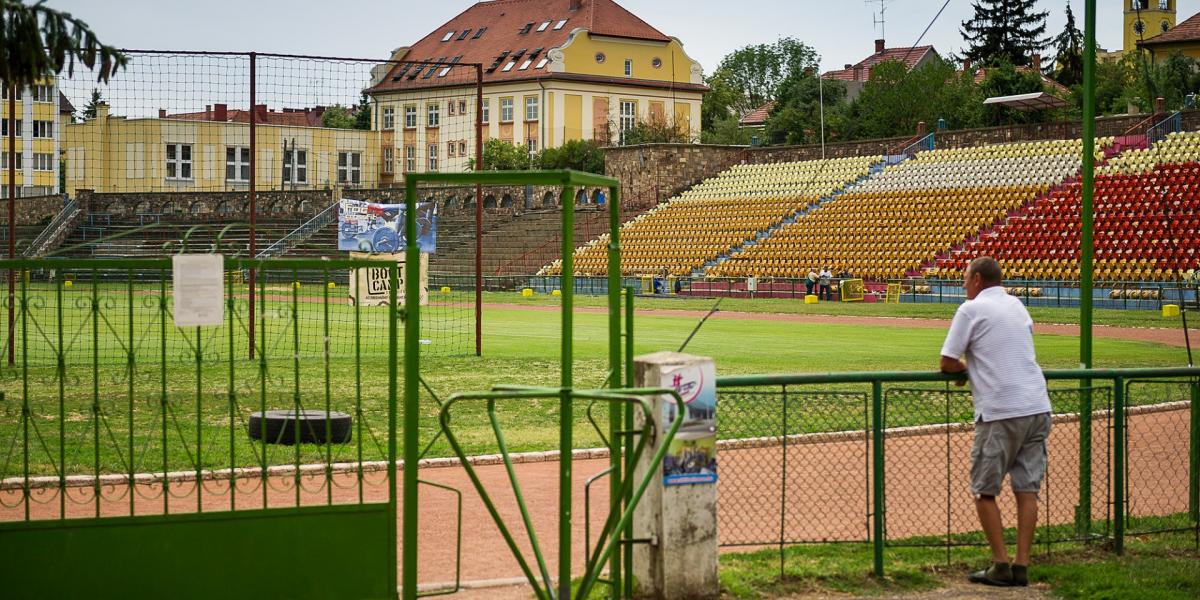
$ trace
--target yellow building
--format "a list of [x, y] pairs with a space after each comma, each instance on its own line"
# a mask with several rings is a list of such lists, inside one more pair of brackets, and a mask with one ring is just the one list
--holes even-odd
[[1174, 53], [1181, 53], [1190, 57], [1200, 59], [1200, 12], [1173, 27], [1168, 31], [1139, 43], [1138, 47], [1147, 52], [1151, 62], [1158, 62], [1167, 58]]
[[[167, 115], [162, 110], [157, 118], [128, 118], [110, 114], [109, 105], [100, 104], [95, 118], [66, 126], [63, 137], [67, 192], [73, 196], [77, 189], [111, 192], [229, 191], [248, 190], [250, 168], [249, 111], [228, 109], [223, 103], [207, 107], [204, 112]], [[276, 112], [261, 104], [257, 107], [256, 148], [258, 162], [256, 190], [322, 189], [337, 185], [369, 188], [379, 185], [378, 131], [326, 128], [321, 126], [322, 108]]]
[[[701, 101], [705, 88], [701, 66], [686, 55], [679, 40], [664, 34], [610, 0], [497, 0], [475, 4], [419, 41], [392, 54], [392, 61], [427, 61], [431, 63], [477, 63], [483, 65], [482, 139], [497, 138], [536, 150], [558, 146], [569, 140], [597, 140], [609, 145], [622, 142], [623, 133], [642, 121], [673, 124], [694, 140], [699, 138]], [[475, 155], [476, 84], [474, 70], [393, 62], [376, 68], [369, 93], [375, 102], [374, 127], [382, 132], [383, 184], [408, 171], [464, 170]], [[395, 168], [388, 172], [389, 157], [394, 158]]]
[[[55, 194], [59, 193], [59, 168], [60, 136], [65, 124], [69, 123], [74, 109], [60, 92], [54, 79], [48, 79], [37, 85], [19, 90], [15, 99], [15, 142], [16, 160], [15, 178], [16, 194], [23, 197]], [[7, 196], [9, 157], [9, 103], [10, 89], [4, 86], [0, 106], [3, 117], [0, 127], [0, 186]]]
[[1177, 0], [1120, 0], [1124, 7], [1123, 30], [1123, 52], [1129, 52], [1136, 49], [1140, 45], [1176, 27]]

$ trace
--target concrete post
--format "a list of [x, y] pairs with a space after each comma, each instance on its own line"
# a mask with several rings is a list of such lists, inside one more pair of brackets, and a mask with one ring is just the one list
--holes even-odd
[[[688, 414], [635, 512], [633, 538], [638, 541], [633, 550], [633, 574], [637, 585], [635, 597], [666, 600], [718, 598], [719, 594], [717, 571], [718, 552], [716, 498], [716, 413], [715, 368], [712, 359], [671, 352], [660, 352], [635, 358], [636, 387], [663, 387], [676, 389], [688, 405]], [[656, 435], [635, 467], [634, 476], [639, 480], [645, 475], [650, 459], [658, 449], [675, 416], [675, 400], [670, 396], [652, 397], [650, 418], [654, 419]]]

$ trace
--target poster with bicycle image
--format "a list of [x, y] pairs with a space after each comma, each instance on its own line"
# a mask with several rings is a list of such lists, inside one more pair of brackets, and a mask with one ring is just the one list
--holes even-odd
[[[661, 387], [675, 389], [683, 400], [686, 412], [681, 426], [668, 448], [663, 461], [663, 485], [715, 484], [717, 480], [717, 456], [716, 413], [717, 407], [715, 365], [710, 359], [664, 372]], [[663, 402], [663, 422], [665, 427], [676, 418], [677, 405], [673, 402]]]
[[[393, 253], [401, 251], [406, 247], [404, 227], [405, 221], [405, 204], [384, 204], [344, 198], [338, 202], [338, 249], [342, 251], [377, 253]], [[437, 207], [435, 203], [417, 203], [417, 243], [422, 253], [434, 253], [436, 246]]]

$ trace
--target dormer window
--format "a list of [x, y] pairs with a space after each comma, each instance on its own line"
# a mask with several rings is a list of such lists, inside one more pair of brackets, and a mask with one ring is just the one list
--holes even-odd
[[456, 41], [461, 41], [466, 39], [471, 32], [473, 30], [469, 29], [465, 29], [467, 30], [463, 30], [461, 34], [457, 37]]
[[454, 36], [456, 32], [454, 31], [449, 31], [449, 32], [445, 34], [441, 41], [446, 42], [452, 39]]
[[503, 69], [501, 70], [504, 72], [509, 72], [513, 68], [516, 63], [516, 61], [512, 61], [508, 63], [507, 63]]
[[532, 59], [524, 61], [518, 70], [527, 70], [530, 65], [531, 65], [532, 61]]
[[530, 22], [525, 25], [519, 32], [519, 34], [528, 34], [532, 29], [534, 25], [534, 23]]
[[568, 21], [568, 19], [564, 19], [559, 21], [558, 21], [554, 27], [555, 32], [556, 31], [562, 29]]
[[480, 28], [479, 28], [471, 39], [479, 39], [484, 33], [487, 29], [487, 27], [482, 27]]
[[535, 68], [536, 69], [542, 69], [548, 63], [548, 59], [546, 58], [542, 58], [538, 63]]
[[545, 21], [538, 27], [536, 31], [540, 33], [544, 31], [548, 28], [551, 23], [551, 21]]

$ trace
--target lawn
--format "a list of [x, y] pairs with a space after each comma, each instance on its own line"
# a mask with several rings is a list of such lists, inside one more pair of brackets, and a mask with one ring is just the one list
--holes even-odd
[[[64, 376], [60, 378], [54, 365], [59, 334], [53, 311], [43, 306], [31, 313], [19, 337], [17, 357], [30, 356], [28, 364], [0, 370], [0, 478], [23, 474], [23, 447], [28, 443], [31, 474], [82, 473], [174, 470], [267, 464], [381, 459], [386, 456], [387, 341], [386, 314], [377, 308], [358, 310], [359, 344], [355, 344], [355, 310], [339, 302], [299, 302], [293, 315], [288, 290], [259, 311], [259, 341], [268, 351], [257, 360], [227, 360], [231, 344], [234, 356], [243, 357], [247, 345], [244, 306], [235, 303], [227, 326], [199, 331], [203, 360], [195, 361], [196, 331], [165, 327], [167, 344], [160, 343], [163, 329], [153, 297], [139, 298], [130, 307], [118, 289], [98, 308], [99, 319], [91, 320], [89, 302], [64, 302]], [[719, 374], [888, 370], [928, 370], [934, 367], [944, 334], [940, 329], [856, 325], [711, 319], [693, 339], [687, 351], [715, 358]], [[456, 392], [485, 390], [496, 384], [558, 385], [559, 332], [558, 312], [495, 306], [485, 309], [483, 358], [471, 356], [473, 326], [466, 305], [427, 307], [422, 375], [426, 387], [421, 416], [422, 444], [431, 443], [428, 456], [448, 456], [451, 449], [437, 437], [437, 402]], [[296, 407], [340, 410], [359, 417], [354, 442], [337, 448], [269, 446], [265, 456], [243, 436], [250, 411]], [[556, 448], [558, 401], [544, 400], [504, 404], [499, 416], [512, 452]], [[606, 378], [607, 324], [602, 314], [580, 313], [575, 318], [575, 379], [579, 388], [599, 387]], [[1149, 343], [1096, 339], [1096, 364], [1109, 367], [1175, 366], [1183, 363], [1183, 350]], [[636, 319], [635, 353], [677, 349], [697, 324], [696, 318], [647, 314]], [[481, 406], [464, 406], [453, 413], [455, 431], [469, 454], [495, 452], [495, 443]], [[1047, 369], [1077, 366], [1078, 339], [1067, 336], [1037, 335], [1038, 360]], [[576, 444], [584, 448], [601, 444], [581, 408], [576, 410]], [[701, 300], [639, 301], [639, 306], [708, 306]], [[489, 300], [505, 303], [546, 303], [546, 298], [523, 302], [517, 294], [489, 295]], [[726, 301], [725, 309], [781, 304], [777, 301]], [[906, 305], [864, 305], [853, 310], [907, 309]], [[27, 397], [32, 418], [21, 420], [23, 397]], [[324, 290], [305, 290], [305, 294], [319, 300]], [[133, 314], [133, 344], [129, 344], [129, 314]], [[330, 356], [323, 355], [327, 322]], [[922, 312], [953, 308], [919, 305]], [[832, 422], [862, 422], [848, 415]], [[581, 304], [597, 304], [598, 298], [581, 298]], [[93, 365], [91, 347], [99, 348]]]

